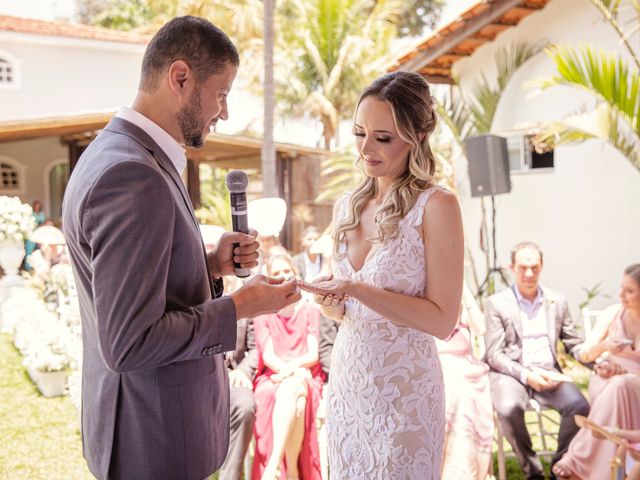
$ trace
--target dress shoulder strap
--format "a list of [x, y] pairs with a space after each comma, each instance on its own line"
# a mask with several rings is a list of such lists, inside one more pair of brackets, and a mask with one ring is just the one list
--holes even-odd
[[447, 189], [438, 185], [435, 185], [420, 193], [416, 202], [412, 209], [411, 209], [407, 215], [409, 219], [409, 224], [414, 227], [417, 227], [422, 225], [424, 210], [429, 199], [435, 191], [448, 191]]

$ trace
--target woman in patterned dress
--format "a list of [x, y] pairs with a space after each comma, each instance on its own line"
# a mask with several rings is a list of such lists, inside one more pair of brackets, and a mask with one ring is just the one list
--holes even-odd
[[395, 72], [381, 77], [362, 93], [357, 105], [353, 132], [365, 178], [352, 194], [345, 195], [334, 207], [335, 257], [333, 275], [312, 283], [299, 282], [300, 287], [313, 293], [326, 316], [342, 322], [333, 350], [329, 385], [327, 422], [331, 479], [410, 479], [431, 480], [440, 478], [444, 440], [444, 390], [441, 370], [434, 338], [446, 338], [455, 326], [460, 308], [463, 270], [463, 236], [460, 211], [455, 196], [434, 184], [435, 159], [429, 145], [429, 137], [437, 123], [428, 83], [417, 73]]

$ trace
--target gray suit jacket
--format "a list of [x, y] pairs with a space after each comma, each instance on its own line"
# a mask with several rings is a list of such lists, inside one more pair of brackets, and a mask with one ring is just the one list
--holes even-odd
[[173, 164], [153, 140], [140, 128], [120, 118], [114, 118], [82, 155], [68, 183], [63, 204], [64, 230], [76, 279], [83, 327], [82, 416], [83, 451], [91, 471], [98, 479], [204, 479], [222, 464], [228, 448], [229, 420], [229, 398], [228, 377], [222, 352], [235, 349], [236, 315], [233, 302], [229, 297], [213, 300], [221, 293], [221, 282], [212, 283], [199, 230], [187, 192]]
[[239, 319], [237, 323], [237, 334], [235, 350], [232, 352], [227, 352], [225, 357], [227, 368], [232, 370], [239, 369], [243, 371], [249, 379], [254, 380], [257, 372], [258, 363], [259, 363], [254, 331], [253, 319]]
[[[519, 306], [513, 288], [508, 288], [489, 297], [485, 306], [485, 319], [486, 323], [485, 344], [486, 348], [485, 360], [492, 370], [509, 375], [520, 381], [521, 375], [524, 369], [522, 365], [522, 324]], [[557, 361], [557, 344], [558, 340], [562, 341], [566, 351], [575, 357], [582, 341], [578, 336], [569, 312], [565, 297], [545, 287], [541, 287], [542, 291], [543, 306], [548, 324], [548, 334], [556, 369], [561, 370]]]

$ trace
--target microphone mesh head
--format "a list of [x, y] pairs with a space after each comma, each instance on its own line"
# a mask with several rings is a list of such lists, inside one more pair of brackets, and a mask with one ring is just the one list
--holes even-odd
[[228, 189], [231, 193], [236, 193], [245, 192], [248, 186], [248, 178], [245, 172], [238, 170], [232, 170], [226, 177], [226, 185]]

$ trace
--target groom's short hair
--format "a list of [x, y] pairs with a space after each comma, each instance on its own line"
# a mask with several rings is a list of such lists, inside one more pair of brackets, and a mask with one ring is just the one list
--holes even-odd
[[198, 82], [202, 82], [213, 74], [221, 72], [228, 63], [239, 66], [239, 55], [235, 46], [227, 35], [220, 29], [205, 19], [192, 16], [181, 16], [173, 19], [164, 25], [153, 37], [147, 47], [143, 57], [140, 85], [140, 90], [148, 92], [154, 91], [158, 87], [160, 76], [167, 71], [172, 63], [178, 60], [184, 60], [194, 72]]

